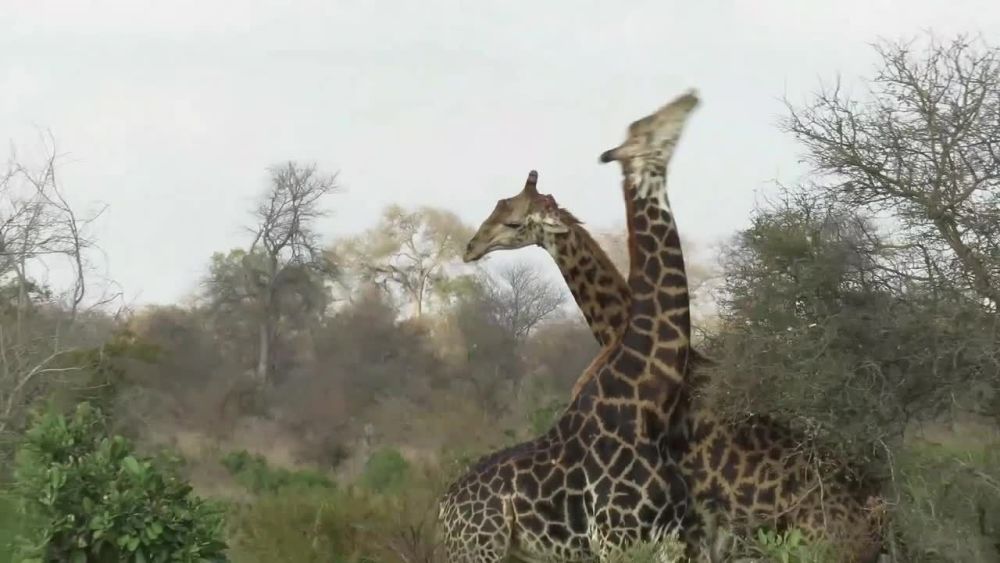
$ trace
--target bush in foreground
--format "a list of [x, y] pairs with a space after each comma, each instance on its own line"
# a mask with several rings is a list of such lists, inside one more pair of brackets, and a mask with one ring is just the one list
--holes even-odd
[[104, 418], [99, 411], [84, 403], [77, 407], [71, 419], [52, 412], [39, 416], [27, 433], [17, 455], [15, 485], [21, 511], [39, 523], [20, 536], [17, 548], [18, 560], [26, 562], [65, 561], [74, 563], [95, 562], [226, 562], [222, 511], [193, 494], [190, 486], [171, 472], [135, 455], [130, 443], [120, 436], [107, 437]]

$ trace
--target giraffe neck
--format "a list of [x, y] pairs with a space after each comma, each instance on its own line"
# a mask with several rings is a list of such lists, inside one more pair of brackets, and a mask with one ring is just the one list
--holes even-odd
[[620, 337], [625, 325], [630, 299], [629, 288], [621, 274], [608, 256], [585, 228], [577, 222], [568, 220], [569, 231], [565, 233], [543, 233], [540, 244], [554, 259], [575, 301], [583, 314], [594, 337], [602, 347], [608, 346]]
[[649, 372], [678, 385], [683, 385], [690, 345], [690, 307], [685, 266], [677, 227], [666, 191], [666, 163], [649, 163], [637, 169], [625, 162], [623, 184], [629, 228], [630, 267], [628, 281], [631, 298], [628, 320], [622, 338], [623, 346], [649, 361]]

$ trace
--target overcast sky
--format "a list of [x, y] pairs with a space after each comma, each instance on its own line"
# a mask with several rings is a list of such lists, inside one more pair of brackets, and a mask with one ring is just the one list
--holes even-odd
[[388, 202], [447, 207], [476, 225], [488, 214], [497, 198], [515, 194], [531, 167], [540, 171], [540, 187], [597, 229], [618, 225], [622, 218], [617, 167], [597, 165], [597, 155], [621, 141], [626, 125], [689, 87], [698, 87], [704, 102], [691, 122], [671, 170], [672, 195], [683, 237], [701, 242], [716, 240], [745, 225], [753, 202], [778, 179], [793, 181], [801, 172], [794, 143], [776, 128], [784, 95], [799, 101], [823, 80], [868, 76], [875, 61], [869, 44], [879, 37], [904, 38], [931, 29], [942, 35], [968, 32], [1000, 37], [1000, 3], [993, 0], [804, 0], [608, 1], [276, 0], [270, 1], [0, 0], [0, 137], [30, 149], [40, 128], [50, 128], [65, 158], [61, 171], [64, 189], [81, 210], [108, 204], [97, 230], [109, 274], [123, 286], [132, 301], [165, 304], [193, 292], [212, 252], [247, 244], [248, 209], [264, 187], [267, 165], [290, 159], [313, 161], [328, 171], [339, 171], [345, 192], [329, 202], [337, 214], [323, 227], [332, 237], [369, 227]]

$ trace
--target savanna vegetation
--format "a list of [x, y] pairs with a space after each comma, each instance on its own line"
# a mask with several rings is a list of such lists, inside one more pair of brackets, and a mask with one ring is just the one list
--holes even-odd
[[[434, 532], [437, 494], [476, 456], [544, 431], [567, 400], [571, 386], [598, 349], [557, 278], [525, 263], [498, 270], [461, 264], [460, 254], [472, 231], [456, 214], [442, 209], [389, 207], [368, 232], [333, 240], [320, 231], [324, 209], [337, 208], [337, 177], [306, 163], [275, 164], [250, 218], [246, 246], [217, 251], [206, 264], [199, 293], [183, 304], [130, 309], [93, 279], [94, 215], [81, 215], [65, 201], [54, 152], [41, 164], [12, 154], [0, 183], [0, 561], [430, 562], [441, 560]], [[1000, 50], [981, 41], [924, 39], [911, 43], [880, 43], [876, 72], [851, 93], [835, 81], [805, 101], [790, 101], [782, 127], [795, 138], [811, 171], [796, 185], [782, 186], [718, 252], [718, 261], [694, 262], [699, 348], [716, 360], [702, 398], [731, 418], [770, 412], [854, 463], [883, 486], [890, 557], [895, 561], [972, 562], [1000, 561], [1000, 118]], [[750, 555], [778, 561], [823, 561], [819, 547], [803, 545], [795, 531], [764, 531], [743, 546]], [[639, 546], [630, 560], [670, 561], [676, 545]], [[612, 233], [599, 237], [620, 258], [622, 237]]]

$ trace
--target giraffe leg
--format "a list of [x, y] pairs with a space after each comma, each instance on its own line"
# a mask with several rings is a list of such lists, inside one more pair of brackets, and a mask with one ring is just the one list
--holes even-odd
[[[627, 550], [641, 543], [664, 544], [669, 541], [677, 541], [683, 533], [683, 529], [673, 524], [666, 525], [662, 524], [656, 525], [653, 530], [648, 530], [643, 534], [633, 525], [627, 525], [616, 508], [610, 507], [599, 511], [595, 516], [591, 536], [591, 551], [597, 555], [597, 561], [618, 563], [626, 561], [623, 555]], [[668, 509], [670, 515], [674, 514], [672, 510]], [[661, 522], [666, 521], [661, 517]]]
[[714, 549], [717, 535], [717, 518], [710, 511], [704, 510], [697, 506], [693, 506], [682, 523], [680, 529], [680, 536], [685, 546], [685, 555], [690, 563], [719, 563], [723, 560], [717, 560]]

